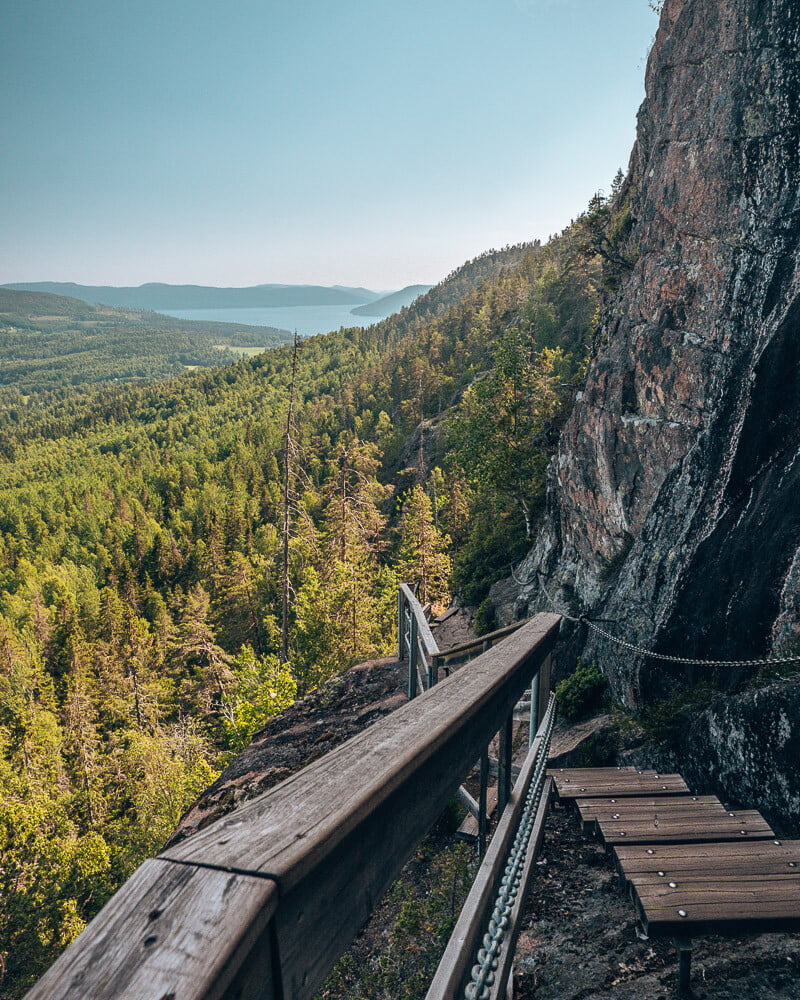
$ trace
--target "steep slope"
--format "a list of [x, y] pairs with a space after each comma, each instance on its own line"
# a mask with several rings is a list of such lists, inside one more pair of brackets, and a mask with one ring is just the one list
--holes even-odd
[[[631, 641], [689, 657], [740, 658], [765, 654], [794, 640], [800, 627], [800, 280], [799, 150], [800, 10], [794, 0], [667, 0], [649, 62], [636, 143], [616, 208], [627, 220], [627, 233], [616, 248], [618, 289], [606, 299], [603, 322], [604, 345], [591, 364], [585, 389], [567, 425], [551, 472], [548, 527], [517, 575], [523, 581], [517, 610], [559, 605], [616, 619], [615, 630]], [[683, 668], [656, 666], [578, 629], [570, 652], [602, 660], [618, 697], [635, 706], [702, 677]], [[741, 679], [731, 670], [723, 683]]]

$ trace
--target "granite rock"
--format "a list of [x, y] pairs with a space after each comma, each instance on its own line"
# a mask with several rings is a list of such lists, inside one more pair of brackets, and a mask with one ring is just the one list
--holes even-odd
[[[639, 112], [637, 137], [620, 199], [629, 206], [630, 222], [620, 253], [632, 263], [604, 302], [602, 341], [550, 468], [546, 527], [518, 572], [516, 615], [552, 608], [611, 619], [610, 630], [649, 649], [694, 658], [739, 659], [763, 656], [791, 646], [800, 631], [800, 31], [800, 6], [793, 0], [667, 0], [647, 67], [645, 100]], [[637, 708], [705, 678], [707, 667], [666, 666], [615, 646], [582, 625], [563, 646], [562, 671], [579, 655], [602, 662], [617, 698]], [[730, 668], [714, 676], [717, 686], [734, 687], [748, 670]]]

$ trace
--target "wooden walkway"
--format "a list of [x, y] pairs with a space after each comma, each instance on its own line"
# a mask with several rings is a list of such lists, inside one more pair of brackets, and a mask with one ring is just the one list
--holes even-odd
[[691, 938], [709, 934], [800, 930], [800, 841], [779, 840], [759, 812], [752, 810], [727, 810], [716, 796], [691, 795], [681, 776], [624, 768], [550, 770], [556, 801], [574, 804], [586, 831], [594, 833], [614, 855], [618, 871], [637, 908], [645, 933], [652, 937], [674, 936], [679, 955], [679, 991], [689, 993]]

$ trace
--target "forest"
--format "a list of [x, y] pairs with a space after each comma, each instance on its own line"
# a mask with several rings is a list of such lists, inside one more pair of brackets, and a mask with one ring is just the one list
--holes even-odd
[[75, 387], [105, 382], [149, 381], [167, 378], [198, 367], [215, 367], [232, 363], [243, 355], [283, 344], [291, 337], [288, 331], [231, 324], [187, 321], [156, 313], [91, 305], [65, 296], [0, 288], [0, 406], [13, 405], [19, 398], [34, 394], [45, 404], [44, 393], [63, 394]]
[[[159, 850], [186, 808], [269, 718], [342, 668], [393, 647], [397, 581], [414, 583], [423, 602], [443, 609], [455, 591], [472, 606], [485, 602], [489, 588], [527, 548], [543, 503], [545, 470], [591, 353], [603, 274], [589, 215], [550, 241], [511, 247], [473, 259], [400, 314], [367, 328], [344, 329], [219, 367], [164, 380], [171, 354], [155, 352], [142, 380], [128, 385], [90, 385], [107, 367], [87, 350], [52, 383], [34, 361], [0, 392], [0, 770], [0, 996], [19, 996], [144, 858]], [[39, 329], [38, 358], [61, 343], [54, 330]], [[140, 347], [155, 343], [145, 317], [133, 319]], [[281, 597], [285, 585], [290, 596], [284, 651]], [[127, 329], [115, 312], [107, 320], [123, 342]], [[21, 327], [4, 327], [3, 356]], [[289, 551], [284, 565], [282, 535], [286, 522]]]

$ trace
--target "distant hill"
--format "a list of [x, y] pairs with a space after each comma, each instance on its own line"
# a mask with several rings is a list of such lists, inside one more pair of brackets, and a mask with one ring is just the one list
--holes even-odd
[[387, 317], [410, 305], [416, 299], [430, 290], [432, 286], [428, 285], [411, 285], [351, 310], [352, 315], [365, 316], [373, 316], [381, 318]]
[[20, 291], [0, 287], [0, 385], [13, 386], [26, 396], [60, 388], [112, 381], [142, 381], [166, 378], [192, 368], [215, 367], [287, 342], [292, 337], [288, 331], [274, 328], [182, 320], [152, 312], [91, 305], [79, 299], [37, 291]]
[[103, 304], [120, 308], [130, 308], [142, 310], [174, 310], [230, 308], [259, 308], [326, 305], [360, 305], [380, 298], [380, 294], [366, 289], [334, 286], [268, 284], [246, 287], [218, 287], [195, 285], [174, 285], [159, 283], [149, 283], [137, 287], [89, 286], [72, 283], [48, 282], [10, 283], [2, 287], [9, 289], [73, 297], [91, 304]]

